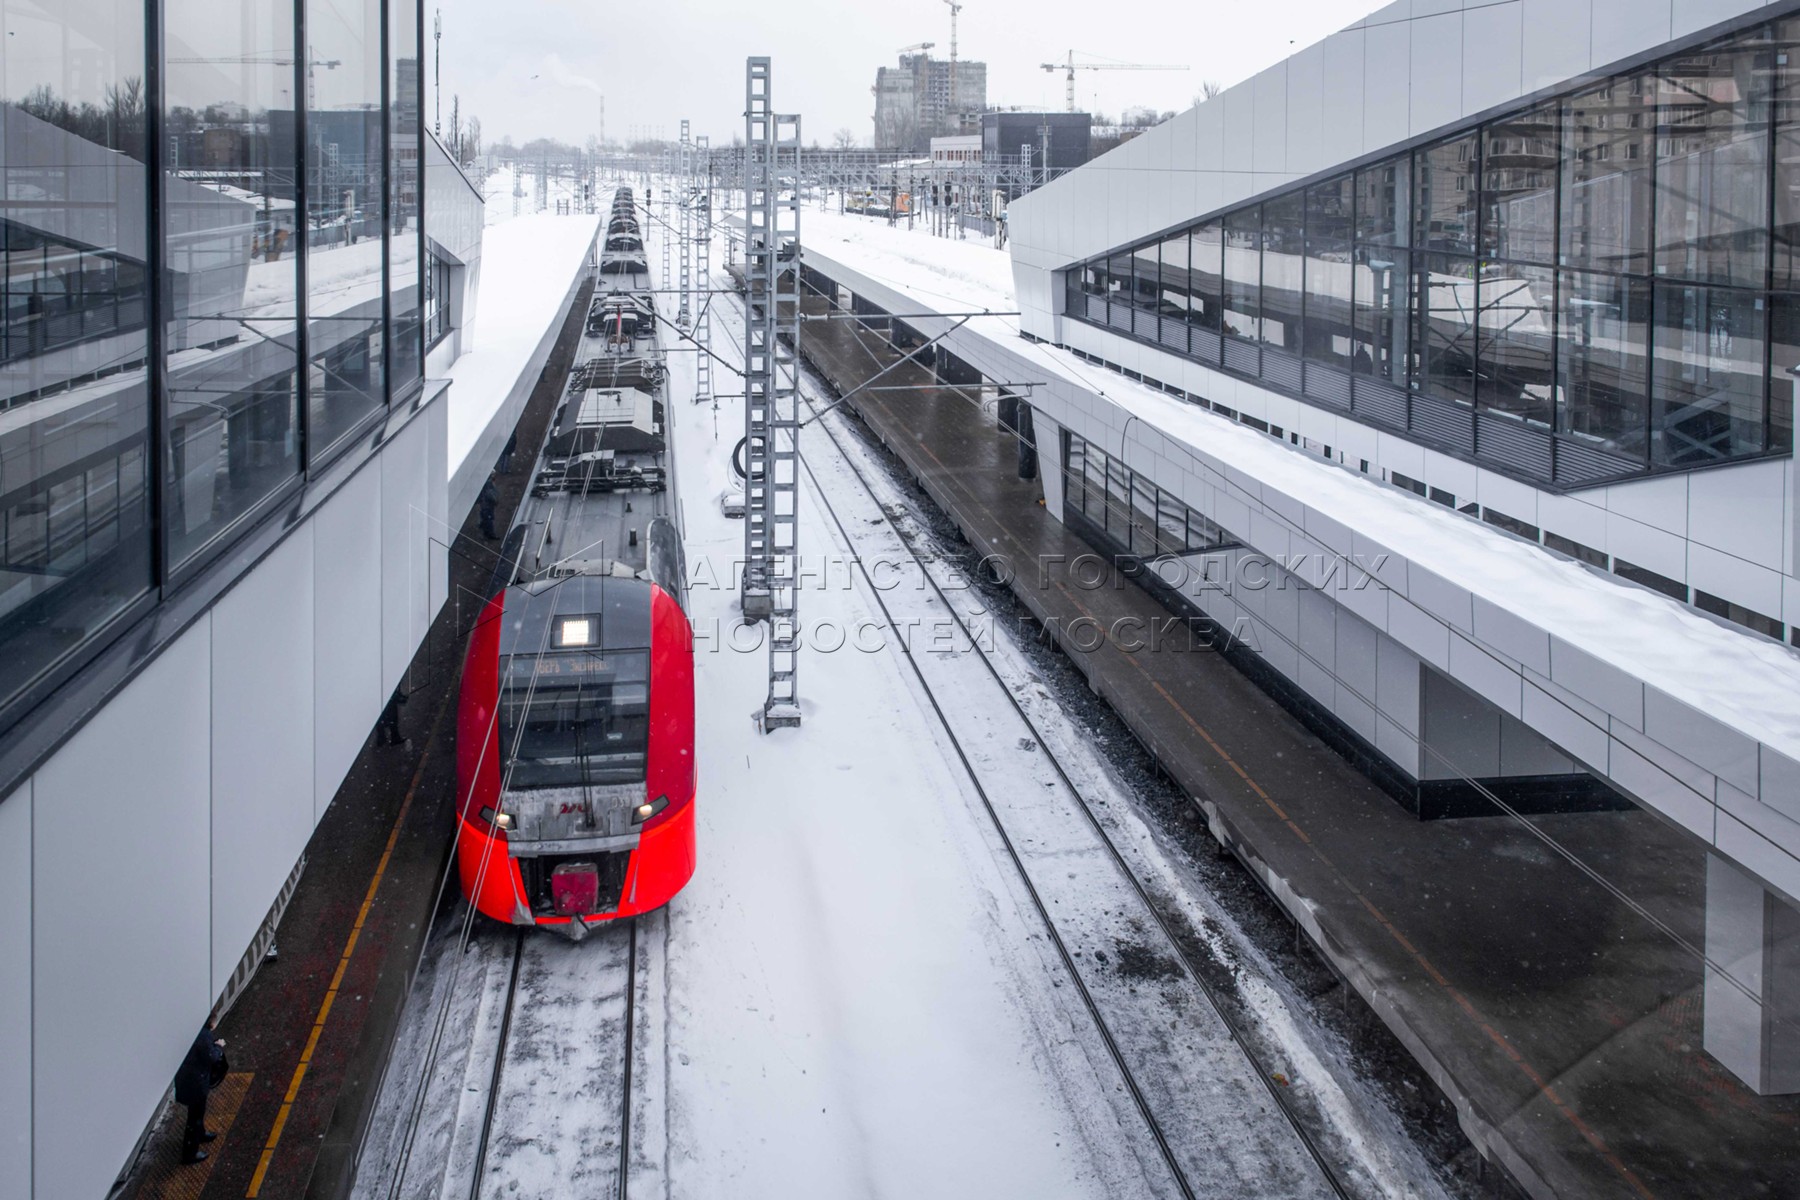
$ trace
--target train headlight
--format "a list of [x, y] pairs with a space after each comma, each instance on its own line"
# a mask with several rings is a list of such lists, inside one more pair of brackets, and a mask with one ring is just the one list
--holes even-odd
[[498, 829], [505, 830], [510, 830], [514, 824], [510, 814], [496, 812], [492, 807], [484, 806], [480, 810], [480, 815], [482, 819]]
[[633, 809], [632, 816], [633, 823], [641, 824], [662, 811], [668, 807], [668, 801], [666, 796], [661, 796], [650, 802], [638, 805]]

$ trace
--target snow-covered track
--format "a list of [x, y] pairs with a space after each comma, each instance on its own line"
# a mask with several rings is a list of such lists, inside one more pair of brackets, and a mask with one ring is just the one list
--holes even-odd
[[[830, 521], [966, 774], [1103, 1045], [1121, 1086], [1150, 1132], [1175, 1191], [1184, 1196], [1348, 1197], [1352, 1194], [1230, 1019], [1196, 964], [1033, 719], [989, 657], [975, 629], [940, 577], [945, 567], [921, 557], [835, 429], [836, 413], [814, 423], [831, 439], [835, 455], [801, 454], [815, 501]], [[916, 571], [918, 578], [877, 587], [866, 564], [878, 561]], [[802, 366], [802, 398], [816, 412], [829, 397], [824, 384]], [[918, 653], [912, 644], [921, 628], [935, 631], [929, 653]], [[955, 634], [952, 647], [940, 645], [946, 624]]]

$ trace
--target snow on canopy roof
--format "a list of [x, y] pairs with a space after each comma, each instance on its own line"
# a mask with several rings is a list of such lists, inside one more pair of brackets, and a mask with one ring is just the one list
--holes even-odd
[[[1090, 366], [1065, 350], [1019, 338], [1017, 317], [980, 317], [967, 326], [1075, 387], [1098, 393], [1202, 459], [1223, 463], [1366, 536], [1382, 546], [1563, 641], [1794, 758], [1800, 757], [1800, 653], [1713, 620], [1668, 597], [1613, 579], [1442, 506], [1422, 503], [1406, 492], [1325, 462], [1237, 423], [1110, 371]], [[909, 295], [923, 311], [1014, 310], [1012, 258], [984, 240], [946, 238], [866, 219], [808, 212], [803, 216], [803, 245]]]

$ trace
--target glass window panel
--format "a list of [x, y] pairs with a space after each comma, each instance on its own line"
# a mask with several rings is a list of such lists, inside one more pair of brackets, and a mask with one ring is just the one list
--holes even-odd
[[1259, 207], [1253, 206], [1227, 216], [1224, 229], [1224, 332], [1255, 341], [1260, 335], [1261, 305], [1261, 218]]
[[1647, 72], [1614, 79], [1605, 86], [1570, 100], [1562, 133], [1562, 256], [1569, 267], [1649, 274], [1652, 168], [1655, 152], [1655, 75]]
[[1132, 299], [1134, 257], [1129, 254], [1114, 254], [1107, 259], [1104, 266], [1104, 281], [1105, 291], [1109, 299], [1121, 305], [1128, 305]]
[[1444, 399], [1467, 403], [1473, 399], [1476, 348], [1475, 329], [1476, 302], [1475, 259], [1437, 254], [1413, 255], [1412, 308], [1416, 321], [1414, 348], [1418, 358], [1413, 381], [1416, 390]]
[[1136, 248], [1132, 253], [1134, 268], [1133, 307], [1154, 312], [1157, 305], [1159, 286], [1159, 248], [1156, 243]]
[[188, 558], [296, 474], [299, 468], [298, 376], [296, 354], [297, 262], [294, 250], [293, 159], [274, 150], [273, 125], [294, 107], [294, 10], [282, 0], [249, 0], [222, 6], [198, 0], [168, 0], [165, 9], [166, 42], [165, 213], [166, 218], [168, 450], [164, 530], [172, 563]]
[[1484, 409], [1548, 429], [1554, 420], [1555, 276], [1554, 268], [1512, 264], [1491, 264], [1481, 278], [1478, 331], [1479, 403]]
[[1712, 287], [1660, 283], [1655, 290], [1655, 369], [1652, 384], [1652, 453], [1656, 463], [1673, 466], [1694, 465], [1762, 451], [1765, 444], [1766, 361], [1765, 350], [1766, 305], [1762, 294]]
[[1301, 314], [1304, 283], [1304, 238], [1305, 192], [1294, 192], [1264, 204], [1264, 233], [1262, 315], [1259, 336], [1266, 343], [1298, 354], [1301, 350]]
[[382, 234], [383, 172], [381, 97], [381, 0], [307, 0], [310, 92], [305, 132], [308, 218], [309, 447], [314, 461], [345, 432], [383, 403], [381, 348], [384, 255]]
[[1559, 118], [1557, 105], [1551, 104], [1486, 127], [1481, 158], [1482, 252], [1485, 257], [1548, 265], [1556, 263], [1556, 196]]
[[1194, 230], [1191, 239], [1191, 262], [1194, 275], [1194, 296], [1196, 303], [1197, 323], [1205, 328], [1217, 331], [1221, 329], [1223, 309], [1224, 235], [1222, 222], [1214, 221]]
[[388, 278], [389, 298], [388, 363], [390, 394], [396, 394], [421, 377], [422, 341], [422, 302], [419, 275], [422, 252], [420, 146], [420, 33], [417, 7], [409, 0], [396, 0], [388, 8], [390, 72], [388, 174]]
[[1412, 329], [1407, 307], [1411, 260], [1406, 251], [1387, 246], [1360, 246], [1356, 248], [1354, 268], [1355, 308], [1351, 369], [1356, 373], [1374, 376], [1400, 388], [1407, 388]]
[[1766, 45], [1746, 45], [1678, 58], [1665, 64], [1659, 73], [1656, 256], [1657, 275], [1694, 281], [1760, 287], [1765, 283], [1770, 180], [1769, 137], [1771, 83]]
[[1647, 458], [1650, 288], [1647, 282], [1609, 274], [1564, 271], [1560, 280], [1557, 371], [1559, 406], [1557, 424], [1559, 431], [1619, 454]]
[[1186, 321], [1193, 318], [1192, 297], [1191, 249], [1189, 235], [1185, 232], [1165, 240], [1160, 247], [1160, 288], [1157, 307], [1163, 315]]
[[1769, 451], [1788, 452], [1792, 450], [1797, 395], [1800, 391], [1800, 295], [1786, 294], [1772, 298], [1771, 325], [1771, 355], [1769, 413]]
[[1800, 20], [1789, 19], [1774, 26], [1775, 49], [1774, 64], [1777, 102], [1775, 112], [1775, 180], [1772, 231], [1774, 243], [1774, 286], [1778, 289], [1800, 289]]
[[1411, 159], [1404, 156], [1357, 172], [1355, 179], [1356, 199], [1356, 240], [1366, 244], [1404, 247], [1410, 244]]
[[1416, 151], [1414, 162], [1416, 233], [1413, 244], [1419, 248], [1468, 254], [1476, 254], [1478, 214], [1478, 139], [1474, 134]]
[[1106, 294], [1106, 273], [1103, 264], [1087, 264], [1080, 270], [1080, 289], [1084, 294], [1102, 296]]
[[142, 5], [132, 0], [5, 0], [4, 99], [0, 99], [0, 163], [5, 169], [5, 210], [0, 229], [4, 318], [0, 325], [0, 484], [0, 705], [12, 699], [146, 592], [151, 581], [149, 503], [142, 466], [148, 445], [150, 411], [145, 367], [148, 345], [145, 224], [147, 204], [145, 55]]
[[1351, 368], [1355, 346], [1353, 303], [1355, 275], [1352, 253], [1354, 182], [1349, 176], [1310, 188], [1307, 194], [1304, 329], [1306, 358], [1347, 370]]

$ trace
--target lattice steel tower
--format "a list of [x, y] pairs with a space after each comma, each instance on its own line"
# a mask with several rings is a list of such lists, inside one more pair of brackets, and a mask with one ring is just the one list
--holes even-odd
[[679, 216], [679, 243], [678, 276], [679, 298], [676, 322], [679, 329], [689, 329], [691, 318], [692, 266], [692, 243], [694, 228], [693, 182], [692, 178], [694, 157], [690, 133], [690, 120], [682, 119], [680, 123], [680, 138], [675, 182], [680, 189], [676, 199]]
[[[745, 160], [746, 201], [745, 532], [742, 604], [746, 621], [769, 620], [769, 692], [759, 717], [764, 730], [800, 724], [796, 674], [800, 632], [797, 621], [798, 395], [800, 118], [772, 112], [770, 58], [753, 56], [747, 60]], [[783, 192], [784, 169], [790, 181]]]
[[[697, 251], [697, 268], [696, 281], [700, 297], [694, 320], [693, 339], [698, 346], [695, 403], [716, 403], [712, 392], [711, 373], [710, 303], [711, 293], [710, 266], [714, 201], [710, 142], [708, 136], [702, 135], [695, 139], [695, 158], [699, 175], [693, 188], [696, 210], [695, 242]], [[715, 412], [715, 435], [717, 421]]]

